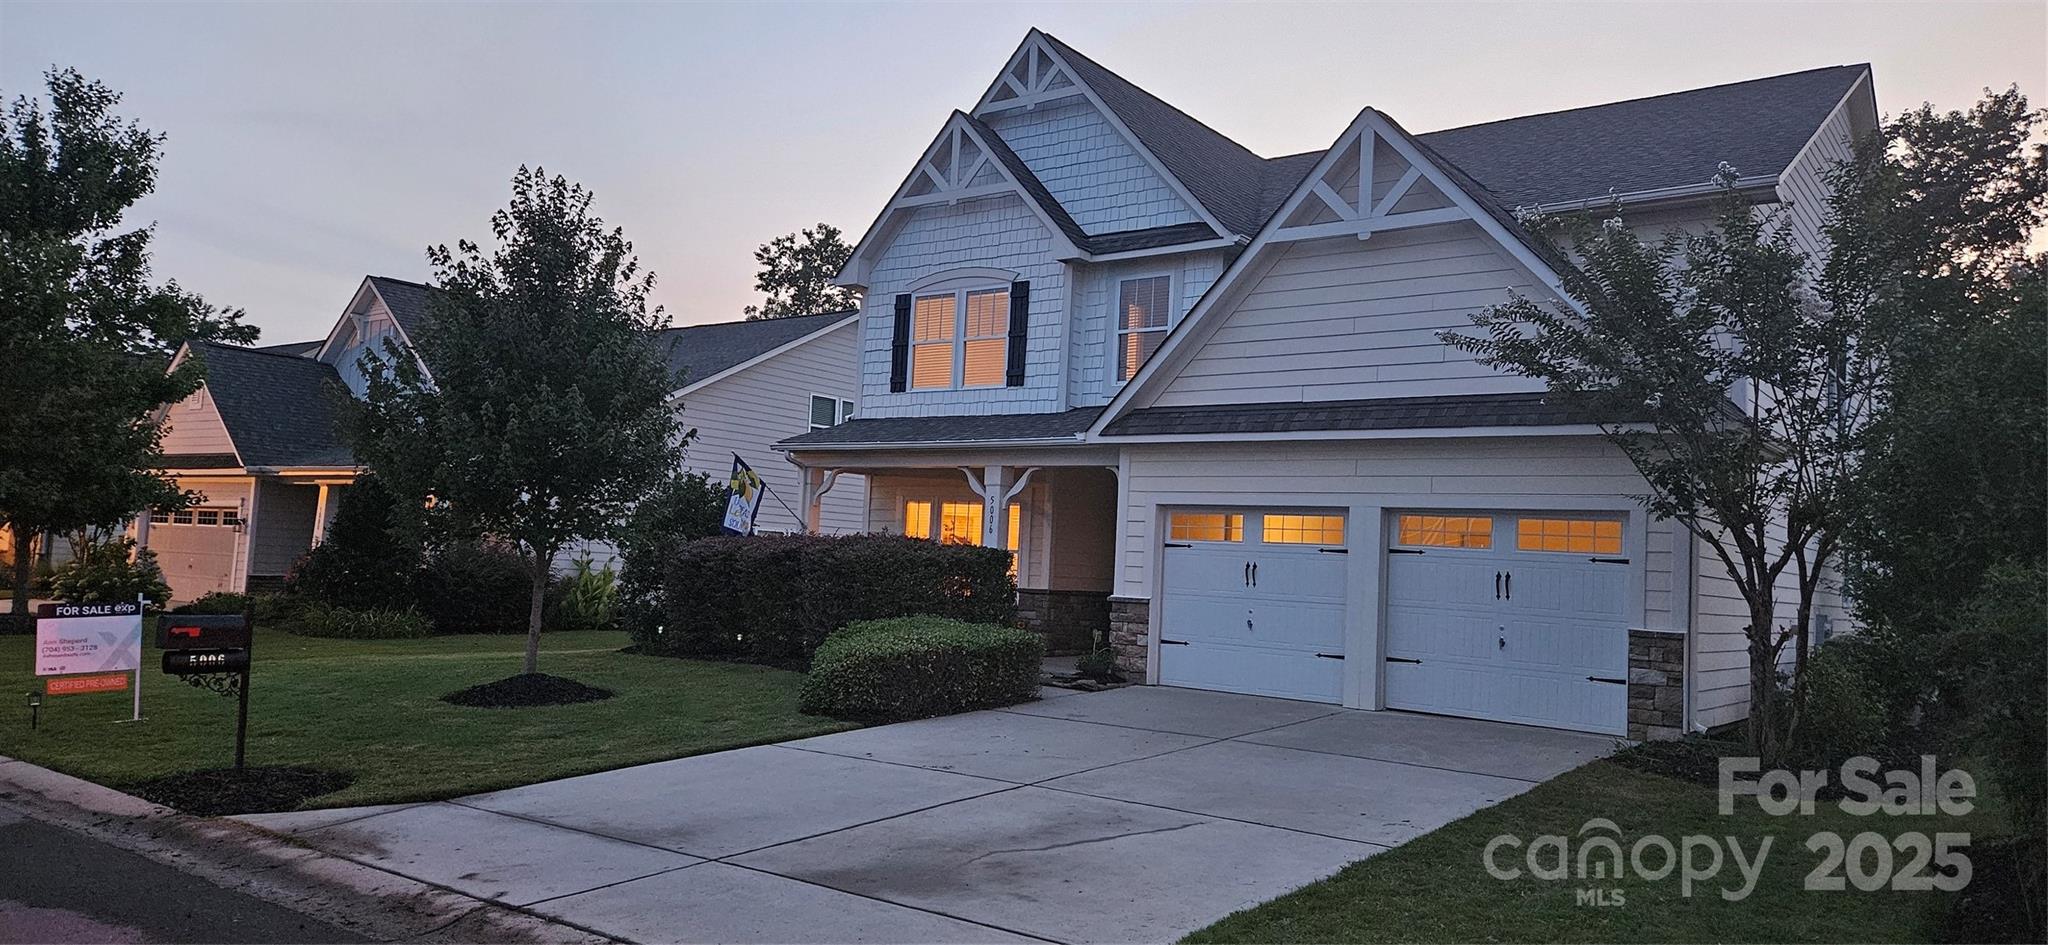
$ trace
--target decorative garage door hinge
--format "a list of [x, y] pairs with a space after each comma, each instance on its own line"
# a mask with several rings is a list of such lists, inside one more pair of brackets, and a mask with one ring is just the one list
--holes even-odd
[[1314, 655], [1319, 658], [1341, 660], [1346, 659], [1343, 654], [1320, 653], [1320, 652]]
[[1426, 553], [1420, 549], [1394, 548], [1388, 548], [1388, 554], [1405, 554], [1420, 555]]
[[1631, 560], [1625, 557], [1615, 558], [1592, 557], [1589, 560], [1594, 563], [1613, 564], [1628, 564]]
[[1174, 640], [1170, 640], [1162, 638], [1159, 642], [1163, 645], [1180, 645], [1182, 646], [1189, 645], [1187, 641]]
[[1626, 685], [1626, 679], [1606, 677], [1589, 676], [1586, 678], [1590, 681], [1613, 684], [1619, 684]]
[[1396, 657], [1385, 657], [1386, 662], [1392, 663], [1421, 664], [1423, 661], [1419, 659]]

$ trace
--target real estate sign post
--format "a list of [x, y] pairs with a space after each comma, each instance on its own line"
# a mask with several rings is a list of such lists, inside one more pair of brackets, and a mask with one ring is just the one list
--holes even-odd
[[39, 606], [36, 628], [35, 675], [53, 677], [45, 685], [49, 696], [116, 691], [129, 688], [126, 673], [134, 673], [132, 721], [140, 721], [141, 628], [145, 599], [138, 600], [106, 603], [52, 603]]

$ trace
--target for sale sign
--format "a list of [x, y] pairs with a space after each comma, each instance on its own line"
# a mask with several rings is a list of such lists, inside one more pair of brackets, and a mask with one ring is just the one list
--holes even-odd
[[36, 632], [35, 675], [42, 676], [133, 671], [140, 667], [142, 611], [136, 600], [110, 603], [68, 603], [46, 604], [39, 608]]

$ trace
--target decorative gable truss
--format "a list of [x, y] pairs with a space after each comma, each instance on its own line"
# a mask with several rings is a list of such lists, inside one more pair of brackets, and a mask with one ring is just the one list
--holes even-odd
[[1179, 323], [1135, 377], [1114, 398], [1090, 430], [1097, 437], [1112, 421], [1149, 402], [1187, 363], [1220, 323], [1211, 313], [1226, 312], [1249, 292], [1279, 253], [1295, 242], [1353, 235], [1364, 241], [1379, 232], [1468, 221], [1480, 228], [1566, 304], [1583, 313], [1583, 308], [1562, 290], [1562, 281], [1540, 242], [1468, 178], [1442, 167], [1425, 147], [1387, 117], [1368, 107], [1360, 114], [1301, 181], [1260, 233]]
[[1015, 195], [1033, 212], [1050, 236], [1054, 258], [1062, 260], [1088, 258], [1069, 235], [1077, 230], [1069, 220], [1062, 224], [1045, 205], [1050, 199], [1032, 190], [1020, 176], [1029, 172], [1013, 167], [994, 150], [972, 118], [955, 111], [856, 248], [834, 284], [865, 288], [876, 259], [882, 255], [905, 219], [922, 206], [957, 204], [961, 201]]
[[1085, 91], [1056, 57], [1042, 42], [1028, 37], [1004, 71], [987, 92], [975, 110], [977, 116], [1014, 108], [1034, 108], [1042, 104], [1085, 95]]

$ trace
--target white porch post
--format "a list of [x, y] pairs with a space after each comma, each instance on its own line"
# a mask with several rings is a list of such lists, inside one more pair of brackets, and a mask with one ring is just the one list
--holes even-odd
[[822, 525], [822, 500], [836, 482], [840, 471], [836, 469], [817, 468], [800, 466], [802, 489], [801, 508], [804, 516], [803, 529], [806, 534], [820, 534]]
[[312, 547], [322, 544], [330, 519], [330, 484], [323, 482], [317, 485], [317, 496], [311, 543]]
[[1001, 549], [1007, 548], [1007, 527], [1008, 519], [1005, 498], [1008, 494], [1011, 472], [1007, 466], [990, 466], [985, 469], [982, 494], [984, 507], [982, 544], [986, 547]]

